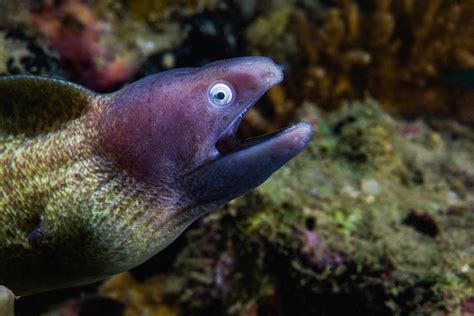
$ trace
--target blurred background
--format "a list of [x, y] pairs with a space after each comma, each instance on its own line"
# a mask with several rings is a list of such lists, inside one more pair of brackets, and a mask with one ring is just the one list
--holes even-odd
[[17, 315], [353, 315], [474, 315], [474, 0], [177, 0], [29, 0], [0, 0], [0, 74], [34, 74], [73, 81], [100, 92], [111, 92], [149, 74], [179, 67], [201, 66], [213, 60], [249, 55], [265, 55], [285, 66], [285, 81], [271, 90], [247, 115], [238, 133], [245, 137], [271, 132], [301, 118], [315, 124], [316, 134], [309, 149], [258, 189], [199, 220], [170, 247], [140, 267], [99, 284], [22, 298], [16, 304]]

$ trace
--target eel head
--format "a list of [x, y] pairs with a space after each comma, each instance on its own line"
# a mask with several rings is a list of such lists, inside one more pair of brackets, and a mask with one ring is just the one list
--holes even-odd
[[208, 211], [256, 187], [306, 146], [312, 133], [312, 127], [307, 123], [300, 123], [276, 132], [247, 140], [237, 139], [236, 131], [245, 114], [266, 91], [283, 80], [283, 68], [266, 57], [243, 57], [214, 62], [200, 68], [186, 68], [173, 70], [147, 77], [109, 96], [110, 104], [100, 120], [102, 146], [115, 162], [139, 179], [173, 192], [187, 218], [193, 220]]

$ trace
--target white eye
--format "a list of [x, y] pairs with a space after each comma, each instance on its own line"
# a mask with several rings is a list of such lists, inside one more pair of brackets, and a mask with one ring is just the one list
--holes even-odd
[[228, 84], [221, 82], [217, 83], [215, 83], [210, 86], [208, 94], [209, 99], [212, 104], [217, 107], [225, 107], [231, 104], [233, 100], [234, 96], [233, 90], [231, 86]]

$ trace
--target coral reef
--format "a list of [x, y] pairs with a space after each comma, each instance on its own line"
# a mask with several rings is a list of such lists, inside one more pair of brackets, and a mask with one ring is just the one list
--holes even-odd
[[172, 316], [178, 314], [177, 306], [166, 302], [178, 295], [178, 291], [182, 289], [182, 285], [177, 278], [172, 276], [163, 274], [159, 276], [153, 277], [141, 283], [136, 281], [129, 273], [122, 273], [112, 278], [102, 285], [99, 292], [104, 296], [114, 299], [121, 302], [126, 306], [123, 315], [127, 316], [140, 315], [149, 315]]
[[336, 109], [345, 100], [362, 99], [368, 94], [376, 98], [390, 111], [412, 118], [431, 114], [454, 117], [466, 123], [474, 123], [474, 94], [470, 83], [469, 89], [450, 80], [452, 73], [462, 69], [474, 72], [474, 25], [471, 20], [474, 15], [474, 2], [441, 0], [431, 1], [391, 0], [369, 1], [334, 0], [316, 2], [310, 7], [306, 1], [292, 1], [280, 6], [277, 1], [269, 1], [263, 12], [246, 31], [249, 49], [252, 53], [269, 55], [284, 63], [291, 79], [287, 80], [286, 95], [288, 99], [298, 103], [307, 98], [325, 109]]
[[[101, 91], [109, 91], [134, 79], [170, 68], [202, 65], [212, 60], [249, 54], [268, 55], [285, 66], [286, 80], [272, 89], [257, 108], [247, 112], [240, 134], [252, 135], [275, 130], [297, 117], [313, 122], [318, 133], [308, 150], [256, 190], [203, 218], [172, 246], [173, 256], [166, 250], [139, 270], [115, 276], [100, 286], [21, 299], [17, 303], [19, 316], [49, 309], [51, 315], [99, 314], [136, 315], [198, 315], [202, 314], [249, 315], [335, 315], [352, 313], [420, 315], [474, 314], [474, 135], [471, 127], [474, 122], [474, 1], [424, 0], [298, 0], [228, 1], [224, 0], [130, 1], [45, 0], [41, 1], [0, 1], [0, 74], [30, 73], [69, 79]], [[467, 123], [467, 127], [445, 118]], [[335, 112], [319, 112], [318, 107]], [[391, 117], [384, 110], [400, 115]]]
[[[474, 151], [472, 132], [452, 122], [439, 122], [430, 126], [420, 122], [409, 123], [396, 121], [379, 110], [371, 101], [322, 117], [317, 114], [305, 114], [307, 119], [317, 121], [319, 132], [310, 149], [256, 191], [232, 203], [222, 212], [216, 212], [205, 218], [198, 229], [188, 232], [189, 244], [177, 261], [176, 269], [186, 280], [181, 301], [185, 314], [198, 314], [212, 309], [224, 314], [244, 314], [256, 309], [264, 315], [276, 310], [283, 315], [329, 314], [336, 315], [356, 310], [367, 314], [430, 314], [436, 311], [453, 312], [463, 309], [463, 301], [473, 295], [473, 278], [474, 250], [472, 246], [474, 219], [473, 155]], [[313, 105], [308, 104], [304, 107], [310, 112]]]
[[179, 67], [202, 66], [212, 61], [222, 59], [246, 55], [242, 29], [244, 29], [248, 18], [245, 18], [245, 14], [251, 14], [253, 8], [244, 8], [230, 1], [218, 1], [215, 6], [210, 7], [208, 3], [213, 3], [213, 1], [205, 1], [199, 6], [200, 1], [190, 2], [204, 10], [189, 11], [189, 5], [182, 7], [180, 13], [183, 17], [180, 22], [180, 25], [183, 29], [188, 31], [186, 38], [177, 47], [159, 52], [150, 56], [142, 65], [139, 70], [137, 75], [138, 77], [175, 67]]
[[35, 9], [31, 15], [32, 22], [39, 30], [51, 46], [57, 49], [64, 60], [68, 62], [71, 69], [80, 75], [83, 80], [92, 88], [100, 90], [107, 88], [130, 77], [136, 67], [132, 58], [117, 50], [117, 45], [106, 44], [105, 40], [112, 37], [112, 29], [105, 23], [99, 20], [89, 7], [78, 1], [66, 1], [57, 6], [51, 3]]
[[130, 79], [135, 73], [141, 63], [150, 55], [158, 51], [171, 48], [181, 42], [186, 33], [177, 22], [154, 21], [153, 27], [141, 20], [135, 19], [135, 9], [129, 12], [122, 4], [111, 1], [101, 2], [91, 6], [82, 1], [76, 0], [70, 0], [57, 3], [47, 3], [31, 8], [30, 20], [51, 45], [58, 50], [67, 67], [78, 73], [82, 82], [90, 87], [101, 91], [110, 89], [121, 83]]
[[[98, 91], [109, 91], [130, 80], [134, 77], [143, 62], [150, 56], [175, 49], [187, 38], [190, 31], [189, 25], [182, 23], [184, 20], [216, 6], [216, 1], [199, 1], [195, 2], [183, 1], [103, 1], [95, 3], [79, 0], [64, 0], [60, 1], [25, 2], [21, 5], [5, 4], [3, 8], [6, 12], [4, 21], [0, 21], [0, 26], [9, 29], [20, 26], [34, 30], [52, 47], [57, 50], [61, 59], [62, 67], [76, 76], [75, 80]], [[176, 67], [173, 54], [168, 54], [168, 59], [161, 69]]]
[[212, 60], [226, 58], [250, 53], [270, 56], [286, 66], [288, 80], [283, 87], [274, 88], [259, 111], [251, 110], [241, 131], [245, 136], [267, 131], [286, 125], [304, 99], [326, 109], [336, 109], [346, 100], [362, 99], [369, 95], [375, 98], [390, 111], [411, 118], [429, 115], [449, 116], [470, 124], [474, 123], [474, 95], [472, 81], [474, 70], [474, 26], [471, 22], [474, 15], [473, 1], [456, 1], [442, 0], [417, 2], [410, 0], [337, 0], [315, 1], [302, 0], [228, 1], [224, 0], [178, 1], [112, 1], [90, 2], [82, 0], [63, 0], [59, 1], [6, 2], [0, 4], [5, 16], [0, 25], [7, 30], [18, 25], [44, 38], [49, 45], [58, 51], [62, 68], [72, 74], [74, 80], [100, 91], [110, 91], [124, 83], [151, 73], [174, 67], [202, 65]]

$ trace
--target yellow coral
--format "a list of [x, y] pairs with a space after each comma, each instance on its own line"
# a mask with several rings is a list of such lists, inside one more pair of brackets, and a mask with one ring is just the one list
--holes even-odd
[[178, 314], [177, 307], [166, 303], [163, 298], [163, 289], [166, 284], [167, 276], [163, 275], [153, 277], [142, 283], [138, 282], [128, 273], [122, 273], [112, 277], [101, 286], [100, 294], [117, 300], [121, 302], [125, 305], [124, 316], [131, 316], [145, 315], [156, 316], [173, 316]]
[[[308, 99], [327, 109], [334, 109], [347, 99], [362, 99], [368, 94], [377, 98], [386, 108], [409, 117], [429, 113], [454, 116], [467, 122], [474, 122], [474, 93], [465, 89], [451, 86], [440, 78], [449, 70], [474, 69], [474, 1], [435, 0], [431, 1], [395, 0], [369, 0], [360, 5], [361, 1], [343, 0], [333, 0], [330, 4], [316, 9], [292, 9], [288, 22], [270, 47], [253, 36], [250, 27], [247, 37], [253, 50], [272, 56], [287, 66], [289, 76], [285, 91], [289, 98], [301, 101]], [[260, 19], [253, 25], [261, 28], [260, 32], [271, 34], [277, 27], [271, 17], [279, 11], [265, 13], [267, 25]], [[286, 56], [277, 43], [288, 38], [295, 38], [299, 49], [296, 57], [292, 48], [288, 48]]]

